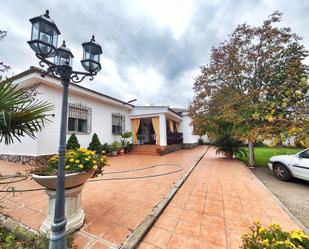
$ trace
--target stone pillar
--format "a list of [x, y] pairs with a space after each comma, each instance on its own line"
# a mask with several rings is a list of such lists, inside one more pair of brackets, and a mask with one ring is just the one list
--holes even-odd
[[[85, 215], [84, 210], [80, 207], [81, 201], [81, 192], [85, 184], [79, 186], [65, 190], [65, 214], [67, 221], [66, 229], [68, 233], [72, 232], [82, 226], [84, 222]], [[45, 191], [48, 196], [48, 213], [40, 228], [40, 232], [49, 236], [50, 236], [50, 231], [51, 225], [53, 221], [55, 206], [56, 190], [46, 189]]]
[[160, 120], [160, 146], [167, 146], [167, 131], [166, 122], [166, 118], [165, 114], [160, 114], [159, 118]]

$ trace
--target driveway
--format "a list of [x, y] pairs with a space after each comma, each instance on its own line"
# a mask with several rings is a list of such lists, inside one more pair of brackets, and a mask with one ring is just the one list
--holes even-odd
[[271, 223], [279, 223], [285, 230], [298, 229], [295, 223], [273, 198], [271, 194], [266, 190], [247, 167], [237, 160], [227, 160], [219, 157], [215, 154], [215, 150], [211, 148], [200, 162], [169, 204], [162, 214], [141, 243], [138, 249], [237, 249], [241, 244], [241, 235], [247, 232], [249, 225], [256, 221], [260, 221], [265, 226]]
[[309, 182], [297, 179], [294, 179], [290, 182], [286, 182], [276, 179], [272, 172], [267, 168], [259, 167], [251, 171], [264, 183], [264, 184], [289, 210], [292, 213], [300, 220], [307, 229], [309, 229]]

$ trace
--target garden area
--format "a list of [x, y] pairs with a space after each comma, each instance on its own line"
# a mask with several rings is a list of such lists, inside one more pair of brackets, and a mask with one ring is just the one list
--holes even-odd
[[[268, 147], [264, 146], [266, 147], [256, 147], [254, 148], [255, 158], [255, 166], [266, 167], [267, 167], [267, 164], [270, 157], [278, 155], [288, 155], [295, 154], [302, 150], [301, 148], [297, 148], [279, 147]], [[236, 155], [236, 159], [237, 158], [246, 163], [247, 163], [249, 159], [248, 157], [248, 153], [246, 154]], [[248, 151], [248, 149], [244, 147], [244, 150]]]

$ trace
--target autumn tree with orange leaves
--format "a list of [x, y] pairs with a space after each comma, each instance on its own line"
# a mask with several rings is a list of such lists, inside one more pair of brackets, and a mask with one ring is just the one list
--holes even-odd
[[309, 103], [308, 66], [302, 62], [308, 56], [308, 52], [301, 43], [302, 38], [292, 32], [290, 28], [278, 27], [283, 13], [276, 11], [258, 27], [250, 26], [246, 23], [239, 25], [229, 37], [217, 47], [212, 49], [210, 63], [201, 67], [201, 73], [196, 79], [194, 85], [195, 97], [190, 106], [190, 114], [193, 119], [193, 123], [198, 133], [217, 134], [219, 121], [224, 121], [233, 123], [232, 136], [249, 142], [249, 164], [254, 166], [254, 151], [253, 144], [257, 140], [271, 139], [275, 143], [289, 137], [293, 136], [305, 146], [309, 147]]

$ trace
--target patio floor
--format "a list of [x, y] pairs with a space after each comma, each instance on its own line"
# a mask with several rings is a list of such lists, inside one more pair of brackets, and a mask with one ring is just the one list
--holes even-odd
[[[86, 217], [84, 226], [80, 231], [75, 241], [76, 248], [116, 248], [125, 241], [126, 237], [137, 227], [152, 209], [164, 196], [169, 191], [173, 184], [184, 172], [188, 168], [194, 164], [206, 150], [206, 147], [198, 147], [192, 150], [184, 150], [169, 154], [163, 157], [138, 155], [127, 155], [110, 158], [110, 162], [111, 166], [105, 168], [105, 173], [146, 167], [156, 165], [160, 166], [143, 170], [117, 174], [105, 174], [102, 178], [107, 179], [102, 181], [87, 182], [84, 188], [82, 198], [82, 206], [85, 211]], [[1, 205], [5, 207], [1, 212], [26, 225], [36, 230], [38, 230], [45, 217], [47, 210], [47, 195], [42, 191], [35, 191], [33, 192], [25, 192], [12, 194], [0, 193], [0, 199], [7, 194], [7, 196], [1, 200]], [[18, 172], [24, 172], [30, 168], [22, 165], [0, 161], [0, 173], [6, 175]], [[4, 188], [6, 188], [13, 185], [15, 189], [23, 189], [40, 188], [40, 186], [33, 181], [29, 179], [12, 183]], [[160, 177], [142, 178], [126, 180], [115, 180], [115, 178], [132, 177], [141, 177], [158, 174], [163, 174], [179, 170], [176, 166], [181, 166], [183, 170], [173, 174], [168, 174]]]
[[206, 249], [234, 249], [239, 248], [241, 241], [241, 234], [248, 232], [248, 226], [255, 221], [260, 221], [264, 226], [274, 222], [280, 224], [286, 229], [299, 229], [291, 218], [283, 210], [255, 177], [251, 171], [245, 167], [237, 160], [232, 160], [228, 161], [215, 155], [214, 149], [210, 149], [172, 200], [143, 240], [138, 249]]
[[[273, 199], [249, 170], [236, 160], [228, 161], [215, 155], [214, 150], [211, 148], [197, 166], [141, 243], [138, 249], [171, 249], [226, 248], [235, 249], [239, 247], [240, 235], [247, 231], [248, 225], [257, 220], [265, 224], [272, 222], [281, 223], [285, 229], [297, 228], [294, 222]], [[104, 181], [87, 182], [83, 191], [82, 204], [86, 214], [86, 220], [75, 241], [76, 248], [98, 249], [103, 248], [118, 248], [171, 188], [184, 171], [195, 163], [205, 151], [206, 147], [201, 146], [191, 150], [183, 150], [160, 157], [156, 156], [128, 155], [110, 158], [111, 166], [106, 168], [106, 173], [137, 168], [154, 165], [164, 165], [138, 171], [116, 174], [104, 174]], [[38, 230], [47, 212], [47, 196], [43, 191], [10, 194], [0, 201], [5, 208], [2, 212], [32, 228]], [[27, 167], [21, 165], [0, 161], [0, 173], [7, 174], [12, 174], [18, 171], [24, 172]], [[178, 169], [174, 165], [180, 166], [184, 169], [176, 173], [158, 177], [123, 180], [115, 180], [115, 178], [130, 177], [141, 177], [150, 175], [167, 173]], [[16, 189], [35, 188], [40, 186], [28, 179], [24, 181], [11, 183]]]

